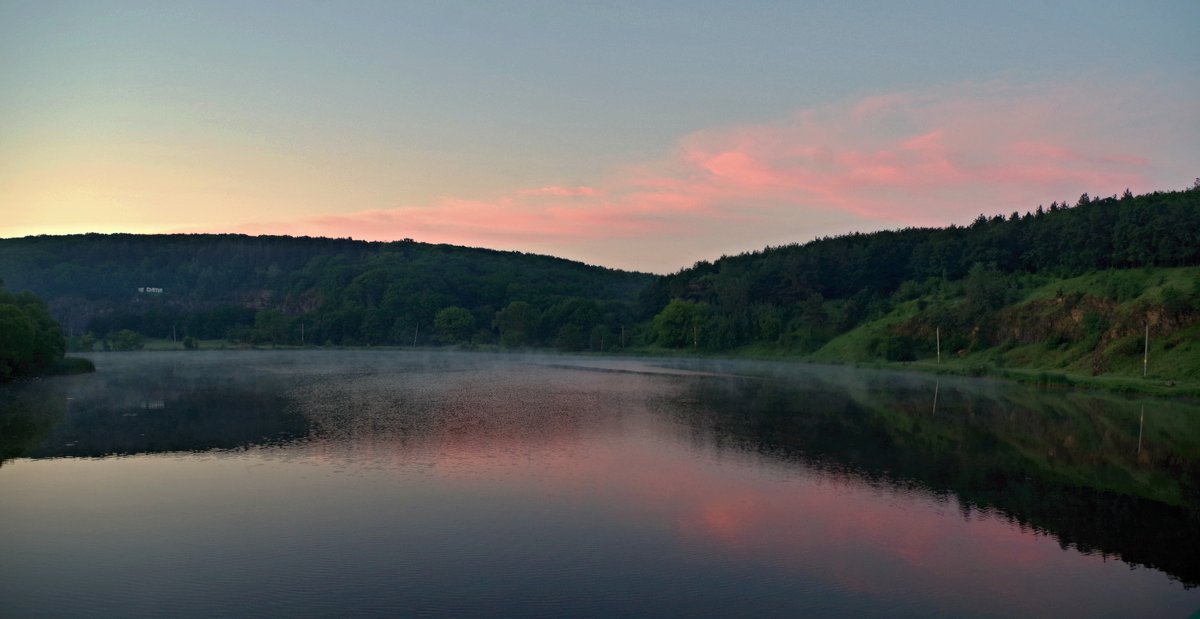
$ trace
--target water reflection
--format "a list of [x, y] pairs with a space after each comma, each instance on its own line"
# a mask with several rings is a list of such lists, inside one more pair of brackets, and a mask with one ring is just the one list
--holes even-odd
[[37, 382], [8, 388], [0, 387], [0, 467], [6, 461], [27, 455], [36, 447], [50, 442], [48, 438], [54, 429], [62, 420], [67, 409], [67, 398], [59, 388], [59, 384], [50, 385]]
[[[163, 530], [163, 539], [236, 539], [301, 571], [279, 586], [335, 577], [332, 568], [404, 576], [371, 589], [377, 596], [459, 595], [456, 606], [443, 599], [437, 615], [495, 607], [553, 583], [581, 606], [508, 607], [523, 614], [627, 613], [657, 599], [657, 615], [767, 612], [1039, 615], [1051, 608], [1139, 612], [1166, 600], [1156, 570], [1130, 574], [1126, 565], [1151, 567], [1190, 587], [1200, 583], [1189, 551], [1200, 546], [1197, 498], [1200, 415], [1194, 405], [1062, 392], [1049, 394], [999, 383], [775, 364], [381, 353], [103, 354], [98, 374], [0, 389], [0, 427], [3, 431], [0, 488], [29, 498], [42, 491], [55, 505], [97, 471], [78, 456], [202, 453], [206, 459], [105, 460], [124, 472], [104, 478], [130, 531]], [[220, 551], [226, 579], [282, 568], [229, 546]], [[30, 464], [56, 457], [72, 474], [41, 484]], [[213, 509], [240, 515], [227, 521], [196, 520], [195, 513]], [[105, 534], [131, 547], [145, 543], [119, 527]], [[316, 554], [303, 546], [311, 539], [339, 540]], [[200, 594], [176, 596], [218, 614]], [[455, 572], [497, 574], [482, 584]], [[178, 478], [204, 482], [176, 487]]]
[[809, 468], [848, 473], [860, 479], [899, 488], [919, 488], [936, 496], [954, 496], [966, 519], [973, 512], [999, 514], [1022, 527], [1054, 535], [1061, 545], [1163, 570], [1189, 586], [1200, 584], [1200, 569], [1189, 549], [1200, 547], [1200, 419], [1192, 404], [1152, 401], [1158, 422], [1147, 428], [1138, 422], [1141, 403], [1097, 394], [1044, 394], [1013, 386], [962, 381], [943, 389], [937, 380], [929, 390], [940, 395], [939, 411], [925, 410], [918, 395], [925, 385], [917, 378], [878, 373], [848, 374], [795, 373], [789, 381], [705, 381], [692, 384], [693, 399], [704, 404], [682, 413], [707, 441], [720, 448], [751, 450], [772, 458], [796, 461]]
[[164, 355], [142, 359], [134, 357], [116, 358], [111, 370], [92, 375], [41, 381], [0, 390], [2, 417], [10, 423], [30, 424], [40, 420], [46, 427], [39, 435], [15, 438], [14, 455], [33, 457], [84, 457], [243, 448], [250, 445], [288, 442], [308, 435], [311, 423], [291, 408], [286, 394], [287, 382], [274, 375], [255, 372], [230, 372], [217, 363], [181, 363]]

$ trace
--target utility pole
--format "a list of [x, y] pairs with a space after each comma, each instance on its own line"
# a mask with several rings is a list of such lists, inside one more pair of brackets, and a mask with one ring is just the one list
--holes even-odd
[[1149, 326], [1147, 320], [1145, 327], [1145, 332], [1143, 366], [1143, 378], [1147, 377], [1148, 359], [1148, 330]]
[[936, 346], [937, 352], [937, 362], [940, 366], [941, 361], [940, 346], [940, 327], [935, 327]]
[[698, 349], [698, 325], [693, 325], [694, 347]]
[[623, 324], [621, 327], [621, 348], [623, 349], [625, 346], [625, 327]]
[[305, 343], [305, 330], [304, 323], [302, 320], [300, 324], [301, 330], [301, 346], [303, 347]]

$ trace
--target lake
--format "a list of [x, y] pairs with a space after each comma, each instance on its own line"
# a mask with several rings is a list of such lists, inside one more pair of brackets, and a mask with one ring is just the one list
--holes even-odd
[[1186, 616], [1200, 607], [1200, 404], [1039, 389], [990, 381], [784, 363], [387, 351], [199, 351], [95, 354], [97, 373], [0, 387], [0, 616], [640, 616]]

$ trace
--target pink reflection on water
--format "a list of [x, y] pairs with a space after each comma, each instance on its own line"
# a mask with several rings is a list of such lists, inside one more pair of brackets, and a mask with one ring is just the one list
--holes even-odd
[[[422, 477], [459, 492], [519, 494], [533, 504], [567, 504], [606, 514], [605, 519], [671, 533], [679, 553], [723, 565], [770, 565], [784, 577], [883, 600], [936, 600], [936, 606], [951, 614], [989, 612], [1021, 615], [1122, 613], [1137, 614], [1154, 606], [1167, 585], [1163, 574], [1147, 568], [1132, 576], [1127, 564], [1061, 547], [1055, 537], [1030, 531], [998, 514], [962, 508], [957, 499], [918, 488], [867, 480], [848, 472], [824, 469], [719, 444], [715, 438], [661, 412], [643, 397], [619, 397], [644, 390], [667, 391], [667, 402], [682, 396], [641, 375], [584, 372], [561, 394], [518, 372], [500, 372], [496, 382], [518, 386], [498, 400], [483, 387], [463, 388], [416, 433], [384, 432], [373, 426], [348, 440], [319, 441], [307, 447], [307, 458], [376, 470], [400, 484]], [[464, 380], [488, 382], [488, 377], [464, 373]], [[976, 607], [984, 599], [991, 608]]]
[[[526, 486], [541, 501], [589, 502], [593, 508], [611, 510], [632, 522], [673, 529], [681, 551], [723, 562], [765, 562], [860, 595], [903, 598], [914, 596], [937, 599], [950, 612], [979, 612], [974, 601], [985, 599], [999, 605], [984, 611], [1004, 614], [1039, 615], [1063, 600], [1074, 600], [1071, 613], [1088, 614], [1153, 602], [1136, 586], [1118, 595], [1107, 585], [1129, 577], [1125, 564], [1061, 547], [1053, 537], [1028, 531], [1000, 516], [978, 511], [963, 512], [956, 499], [865, 481], [850, 474], [793, 467], [766, 468], [752, 455], [663, 441], [666, 428], [630, 428], [645, 421], [619, 418], [584, 427], [558, 426], [545, 433], [471, 436], [460, 428], [403, 450], [384, 444], [360, 446], [398, 470], [410, 468], [414, 460], [428, 463], [421, 473], [462, 486]], [[1143, 569], [1148, 580], [1162, 580], [1161, 574]]]

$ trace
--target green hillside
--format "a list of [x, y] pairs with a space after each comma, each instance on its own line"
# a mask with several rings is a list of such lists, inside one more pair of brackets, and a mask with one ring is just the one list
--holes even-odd
[[404, 241], [383, 243], [339, 239], [225, 235], [166, 235], [90, 234], [0, 239], [0, 273], [14, 289], [32, 291], [44, 298], [75, 346], [133, 347], [144, 337], [193, 341], [218, 339], [250, 344], [335, 344], [339, 345], [503, 343], [512, 346], [558, 346], [565, 349], [609, 348], [620, 341], [620, 332], [633, 324], [637, 294], [653, 277], [546, 256]]
[[1060, 380], [1055, 374], [1115, 381], [1142, 377], [1142, 355], [1148, 326], [1150, 348], [1147, 378], [1165, 385], [1183, 383], [1200, 393], [1200, 184], [1190, 190], [1094, 199], [1084, 194], [1072, 207], [1056, 203], [1021, 214], [978, 218], [971, 226], [901, 230], [827, 238], [704, 262], [655, 281], [641, 294], [642, 308], [657, 344], [665, 348], [804, 358], [826, 362], [937, 364], [940, 339], [941, 371], [1004, 374], [1027, 379], [1020, 371], [1036, 371], [1035, 380]]
[[990, 374], [1037, 381], [1083, 380], [1118, 388], [1129, 379], [1143, 379], [1157, 385], [1200, 391], [1200, 267], [1115, 270], [1062, 279], [1027, 278], [1013, 301], [993, 310], [987, 319], [979, 323], [954, 319], [966, 301], [962, 296], [952, 294], [934, 295], [897, 303], [892, 310], [839, 335], [808, 356], [813, 360], [827, 362], [910, 362], [926, 369], [968, 374]]
[[[837, 363], [907, 363], [947, 372], [1002, 375], [1045, 382], [1100, 381], [1114, 387], [1200, 392], [1200, 180], [1192, 189], [1096, 199], [1084, 194], [1072, 205], [1057, 202], [1004, 216], [979, 216], [973, 225], [858, 233], [724, 257], [662, 277], [603, 268], [546, 256], [403, 241], [384, 243], [339, 239], [228, 235], [77, 235], [0, 239], [0, 275], [16, 290], [28, 289], [44, 298], [75, 349], [139, 347], [145, 337], [171, 340], [170, 346], [213, 340], [243, 345], [475, 345], [601, 351], [640, 350], [792, 357]], [[1149, 352], [1145, 379], [1141, 365], [1148, 330]]]

